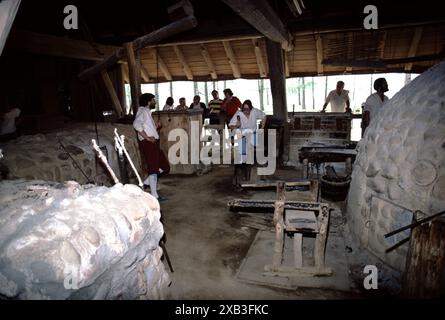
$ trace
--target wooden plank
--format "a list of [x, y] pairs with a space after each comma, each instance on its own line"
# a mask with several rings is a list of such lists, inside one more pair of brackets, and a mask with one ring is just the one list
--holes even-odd
[[240, 70], [233, 50], [229, 41], [224, 41], [222, 42], [225, 50], [228, 61], [232, 69], [233, 74], [234, 78], [240, 78], [241, 76]]
[[[157, 43], [164, 39], [181, 32], [194, 28], [197, 24], [196, 18], [194, 16], [190, 16], [181, 19], [148, 34], [138, 38], [133, 41], [133, 49], [137, 51], [149, 45]], [[119, 48], [114, 54], [107, 56], [104, 60], [92, 67], [85, 70], [79, 74], [79, 79], [85, 79], [95, 74], [101, 70], [109, 67], [117, 63], [120, 59], [126, 55], [126, 48]]]
[[[408, 57], [410, 58], [415, 57], [420, 41], [422, 37], [423, 31], [423, 27], [418, 27], [416, 28], [415, 28], [410, 46], [408, 53]], [[407, 63], [405, 66], [405, 71], [407, 72], [411, 71], [413, 64], [414, 63]]]
[[442, 298], [445, 291], [445, 276], [443, 270], [445, 270], [445, 221], [437, 219], [432, 222], [425, 223], [412, 229], [411, 237], [402, 284], [402, 296], [405, 298]]
[[319, 35], [316, 40], [317, 61], [317, 73], [318, 75], [322, 75], [324, 71], [323, 62], [323, 42], [322, 37], [323, 36]]
[[294, 260], [294, 264], [296, 268], [302, 268], [303, 266], [303, 251], [302, 253], [303, 247], [303, 237], [302, 233], [294, 233], [293, 237], [293, 244]]
[[137, 115], [137, 110], [139, 106], [139, 97], [141, 94], [140, 77], [141, 73], [140, 68], [140, 61], [137, 57], [134, 50], [133, 43], [129, 42], [124, 45], [127, 52], [127, 57], [129, 73], [129, 77], [131, 92], [131, 96], [132, 100], [131, 104], [133, 115]]
[[269, 276], [291, 277], [294, 276], [311, 276], [309, 277], [318, 276], [330, 276], [334, 273], [331, 268], [326, 267], [319, 269], [312, 267], [307, 267], [297, 268], [289, 266], [280, 266], [277, 270], [271, 265], [266, 265], [264, 269], [265, 271], [262, 275]]
[[265, 66], [263, 57], [259, 43], [258, 39], [253, 39], [252, 42], [253, 43], [255, 56], [259, 72], [260, 77], [263, 78], [267, 77], [266, 66]]
[[281, 181], [277, 183], [277, 198], [275, 204], [274, 218], [273, 220], [275, 224], [275, 237], [274, 250], [272, 262], [272, 265], [275, 271], [281, 266], [283, 258], [284, 240], [284, 215], [285, 193], [285, 183]]
[[10, 0], [8, 1], [0, 1], [0, 56], [2, 52], [10, 31], [21, 1], [22, 0]]
[[210, 75], [213, 80], [215, 80], [218, 78], [216, 70], [212, 60], [208, 51], [205, 45], [203, 44], [201, 44], [201, 52], [204, 59], [207, 65], [209, 72]]
[[104, 83], [111, 100], [114, 108], [118, 117], [125, 113], [125, 112], [116, 93], [115, 89], [109, 76], [107, 71], [102, 69], [101, 73], [101, 77]]
[[172, 76], [167, 66], [162, 58], [159, 53], [157, 49], [152, 49], [152, 51], [153, 59], [156, 61], [157, 65], [161, 71], [165, 79], [169, 81], [172, 81]]
[[270, 40], [280, 43], [283, 49], [288, 50], [292, 50], [292, 36], [287, 30], [279, 17], [267, 1], [268, 0], [223, 0], [223, 2], [233, 9], [233, 10], [251, 25]]
[[316, 236], [314, 252], [315, 266], [318, 270], [322, 270], [325, 266], [325, 254], [327, 238], [328, 234], [329, 216], [328, 206], [322, 206], [322, 209], [318, 217], [318, 222], [319, 230], [317, 236]]
[[182, 66], [182, 69], [188, 80], [193, 80], [193, 74], [179, 46], [175, 45], [174, 44], [173, 48], [179, 61]]

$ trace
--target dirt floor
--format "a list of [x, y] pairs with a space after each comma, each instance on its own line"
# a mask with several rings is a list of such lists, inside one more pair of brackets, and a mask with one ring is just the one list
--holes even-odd
[[[163, 177], [160, 181], [160, 194], [169, 199], [161, 205], [167, 239], [166, 245], [174, 268], [172, 275], [171, 298], [176, 299], [334, 299], [355, 298], [361, 295], [356, 292], [343, 292], [331, 290], [300, 288], [296, 290], [279, 289], [243, 283], [235, 279], [235, 275], [252, 243], [258, 230], [244, 225], [239, 215], [230, 211], [227, 205], [228, 200], [235, 198], [258, 198], [258, 193], [253, 191], [246, 191], [236, 192], [232, 185], [233, 167], [213, 167], [210, 172], [202, 176], [171, 176]], [[288, 177], [292, 176], [299, 178], [295, 170], [282, 170], [279, 175]], [[264, 193], [264, 197], [273, 199], [275, 193], [272, 191]]]

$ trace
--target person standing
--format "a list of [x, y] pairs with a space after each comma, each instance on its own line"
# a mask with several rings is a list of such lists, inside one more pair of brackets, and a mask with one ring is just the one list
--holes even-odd
[[351, 112], [350, 106], [349, 93], [347, 90], [344, 90], [344, 81], [338, 81], [337, 83], [336, 90], [332, 90], [327, 96], [321, 112], [325, 112], [327, 105], [330, 104], [331, 112]]
[[220, 119], [221, 109], [223, 102], [223, 100], [219, 98], [219, 94], [217, 90], [213, 90], [211, 93], [213, 98], [209, 103], [208, 105], [209, 111], [209, 119], [210, 119], [209, 123], [212, 125], [213, 124], [220, 124]]
[[179, 105], [174, 109], [177, 111], [186, 111], [188, 109], [186, 103], [186, 99], [183, 97], [182, 96], [179, 100]]
[[225, 94], [225, 98], [223, 101], [221, 109], [226, 114], [227, 122], [228, 122], [232, 119], [235, 114], [239, 109], [241, 105], [241, 101], [235, 96], [233, 94], [232, 90], [227, 88], [223, 90], [224, 96]]
[[[240, 163], [235, 165], [235, 169], [233, 183], [238, 189], [240, 180], [249, 181], [252, 166], [255, 162], [255, 152], [254, 150], [253, 154], [254, 158], [252, 159], [253, 163], [249, 163], [248, 154], [248, 146], [251, 146], [255, 151], [256, 144], [257, 121], [260, 120], [260, 128], [264, 129], [266, 122], [266, 116], [264, 112], [258, 109], [254, 108], [250, 100], [247, 100], [243, 102], [241, 111], [237, 111], [231, 119], [229, 123], [229, 129], [236, 130], [235, 134], [237, 134], [240, 139], [237, 149]], [[241, 175], [244, 179], [239, 179]]]
[[164, 111], [174, 110], [173, 103], [174, 105], [174, 99], [172, 97], [168, 97], [165, 104], [163, 108], [163, 112]]
[[148, 176], [144, 181], [144, 189], [149, 187], [152, 195], [160, 201], [166, 200], [164, 198], [160, 197], [157, 192], [157, 187], [158, 175], [169, 173], [170, 169], [169, 162], [160, 148], [159, 137], [158, 131], [161, 129], [160, 123], [155, 124], [151, 112], [155, 108], [156, 104], [155, 96], [150, 93], [144, 93], [139, 98], [139, 106], [133, 125], [134, 129], [137, 131], [137, 135], [141, 152], [146, 165], [146, 172]]
[[384, 104], [389, 100], [388, 98], [384, 93], [388, 91], [388, 84], [385, 78], [379, 78], [374, 81], [373, 87], [377, 91], [370, 95], [365, 102], [363, 107], [362, 128], [362, 137], [364, 132], [369, 125], [372, 120], [376, 118], [376, 116], [381, 109]]

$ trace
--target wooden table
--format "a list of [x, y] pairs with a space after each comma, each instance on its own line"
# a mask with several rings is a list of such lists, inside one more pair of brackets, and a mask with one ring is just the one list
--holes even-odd
[[351, 149], [351, 146], [330, 146], [326, 147], [310, 146], [308, 147], [302, 147], [299, 151], [299, 156], [300, 162], [302, 162], [304, 167], [303, 176], [304, 180], [308, 178], [309, 163], [315, 164], [317, 168], [317, 177], [320, 164], [328, 162], [344, 162], [346, 166], [346, 174], [351, 174], [352, 170], [352, 164], [355, 160], [357, 153], [356, 149]]

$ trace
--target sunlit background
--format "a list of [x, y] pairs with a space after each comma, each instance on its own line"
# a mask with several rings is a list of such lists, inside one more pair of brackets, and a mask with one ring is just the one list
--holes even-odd
[[[418, 74], [386, 73], [386, 74], [344, 75], [292, 78], [286, 79], [287, 95], [287, 106], [289, 112], [317, 112], [321, 110], [327, 95], [331, 90], [335, 90], [336, 84], [339, 80], [345, 82], [345, 90], [348, 90], [352, 109], [354, 113], [361, 113], [361, 106], [369, 95], [374, 92], [372, 85], [375, 79], [382, 77], [386, 78], [390, 90], [385, 94], [390, 98], [395, 94], [409, 81], [418, 76]], [[261, 109], [267, 114], [273, 114], [272, 99], [269, 79], [251, 80], [237, 79], [233, 80], [208, 82], [177, 81], [154, 84], [142, 84], [142, 93], [154, 93], [157, 101], [157, 108], [162, 109], [168, 97], [173, 97], [175, 106], [179, 104], [179, 98], [185, 97], [187, 105], [191, 104], [194, 96], [199, 95], [202, 102], [207, 103], [212, 99], [211, 92], [214, 88], [220, 92], [220, 98], [224, 98], [222, 90], [229, 87], [241, 101], [250, 99], [255, 107]], [[360, 140], [360, 119], [354, 119], [350, 138], [355, 141]], [[129, 108], [131, 99], [130, 86], [126, 84], [127, 109]], [[331, 110], [329, 105], [327, 111]]]

